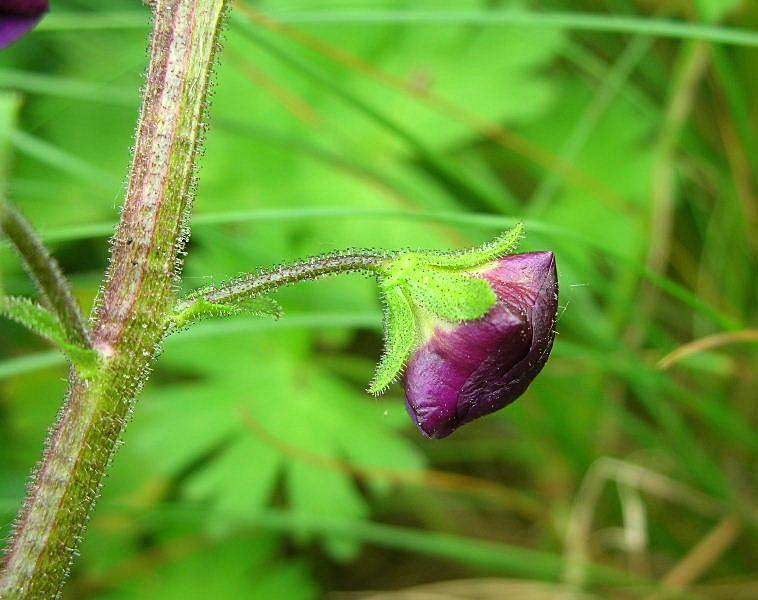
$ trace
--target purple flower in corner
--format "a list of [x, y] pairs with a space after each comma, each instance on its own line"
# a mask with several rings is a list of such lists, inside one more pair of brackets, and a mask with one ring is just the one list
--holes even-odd
[[405, 380], [407, 407], [414, 421], [425, 435], [435, 438], [446, 437], [461, 425], [502, 408], [516, 400], [527, 388], [546, 363], [553, 344], [557, 311], [558, 285], [554, 254], [550, 251], [505, 256], [486, 270], [476, 273], [489, 282], [497, 297], [497, 302], [483, 318], [454, 324], [438, 324], [429, 339], [415, 351], [408, 364]]
[[7, 47], [34, 27], [48, 9], [49, 4], [48, 0], [0, 0], [0, 50]]

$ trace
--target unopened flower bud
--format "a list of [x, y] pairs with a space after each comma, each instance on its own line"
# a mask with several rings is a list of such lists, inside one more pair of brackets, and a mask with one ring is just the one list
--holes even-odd
[[535, 252], [505, 256], [474, 275], [488, 281], [497, 296], [497, 301], [482, 318], [454, 323], [438, 322], [427, 340], [414, 351], [408, 363], [405, 379], [407, 407], [416, 424], [425, 435], [435, 438], [446, 437], [461, 425], [507, 406], [522, 394], [546, 363], [554, 341], [558, 294], [558, 286], [554, 254], [550, 252]]

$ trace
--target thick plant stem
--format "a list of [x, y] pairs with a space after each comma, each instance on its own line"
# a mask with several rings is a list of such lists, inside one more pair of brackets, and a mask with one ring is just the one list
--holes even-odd
[[84, 347], [89, 346], [89, 333], [80, 308], [72, 293], [69, 283], [60, 268], [30, 224], [14, 206], [7, 204], [0, 208], [0, 226], [21, 257], [28, 272], [50, 307], [66, 328], [72, 340]]
[[0, 580], [0, 596], [4, 599], [58, 598], [98, 495], [105, 473], [164, 334], [166, 315], [173, 309], [176, 278], [188, 232], [186, 222], [191, 202], [196, 155], [202, 135], [202, 121], [211, 69], [217, 45], [226, 0], [160, 0], [156, 3], [149, 69], [125, 202], [114, 242], [109, 270], [100, 297], [91, 339], [93, 347], [100, 353], [105, 365], [96, 376], [86, 382], [72, 376], [69, 395], [47, 445], [42, 462], [17, 521]]

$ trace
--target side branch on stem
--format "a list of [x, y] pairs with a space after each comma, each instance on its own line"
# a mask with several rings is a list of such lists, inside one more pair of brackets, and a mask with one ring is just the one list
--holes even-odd
[[177, 305], [177, 311], [185, 310], [201, 298], [212, 303], [230, 303], [259, 296], [280, 287], [306, 280], [313, 280], [327, 275], [351, 272], [375, 273], [392, 255], [370, 250], [358, 250], [317, 256], [296, 263], [284, 265], [275, 268], [241, 276], [221, 285], [204, 288], [192, 293], [188, 298]]
[[69, 283], [60, 268], [30, 224], [18, 210], [10, 204], [4, 204], [0, 209], [0, 227], [20, 255], [30, 276], [48, 304], [64, 326], [74, 342], [86, 347], [90, 345], [88, 330], [80, 308], [72, 293]]

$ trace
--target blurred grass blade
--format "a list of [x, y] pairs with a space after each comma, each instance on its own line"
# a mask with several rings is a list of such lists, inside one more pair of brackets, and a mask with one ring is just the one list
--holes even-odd
[[[17, 115], [20, 105], [20, 97], [14, 93], [0, 91], [0, 221], [2, 221], [6, 207], [6, 200], [8, 177], [10, 170], [11, 140], [11, 136], [16, 124]], [[3, 279], [2, 270], [0, 270], [0, 299], [3, 294]], [[0, 226], [0, 243], [4, 235], [2, 229]]]
[[[720, 44], [758, 47], [758, 33], [750, 30], [671, 20], [597, 13], [563, 12], [532, 12], [521, 10], [396, 10], [375, 8], [370, 10], [328, 10], [301, 12], [289, 11], [269, 11], [272, 16], [285, 23], [318, 25], [368, 25], [372, 26], [400, 24], [413, 25], [475, 25], [487, 27], [511, 26], [648, 35], [658, 37], [709, 41]], [[89, 30], [100, 31], [115, 29], [148, 29], [150, 18], [146, 11], [80, 13], [74, 12], [56, 12], [44, 19], [36, 29], [41, 32], [85, 31]]]
[[[573, 164], [590, 139], [593, 131], [614, 100], [621, 91], [639, 62], [645, 57], [652, 45], [652, 39], [646, 36], [633, 39], [626, 47], [604, 78], [591, 103], [574, 127], [559, 156], [560, 160], [568, 164]], [[529, 215], [539, 215], [550, 205], [562, 182], [559, 172], [552, 172], [542, 179], [527, 203]], [[628, 205], [615, 208], [628, 209]]]
[[725, 332], [711, 335], [692, 341], [677, 348], [667, 354], [658, 361], [657, 367], [662, 370], [668, 369], [675, 364], [692, 355], [725, 345], [737, 343], [743, 343], [758, 342], [758, 330], [742, 330], [744, 331]]
[[139, 11], [101, 12], [85, 12], [55, 11], [40, 22], [36, 30], [42, 32], [98, 31], [130, 29], [146, 30], [150, 27], [151, 17], [147, 10]]
[[16, 121], [18, 112], [21, 102], [20, 96], [12, 92], [3, 91], [0, 91], [0, 193], [4, 193], [8, 176], [10, 157], [10, 151], [12, 135], [15, 129]]
[[59, 352], [53, 351], [48, 351], [44, 352], [38, 352], [23, 356], [6, 359], [0, 362], [0, 381], [28, 373], [31, 373], [55, 366], [59, 366], [65, 363], [65, 359]]
[[34, 158], [47, 165], [65, 173], [86, 183], [90, 186], [97, 187], [104, 191], [111, 193], [118, 189], [120, 182], [117, 178], [84, 160], [42, 139], [22, 131], [15, 131], [12, 136], [12, 142], [18, 151]]
[[[530, 577], [543, 581], [559, 581], [562, 569], [563, 559], [560, 555], [503, 543], [427, 530], [418, 530], [373, 522], [330, 518], [326, 516], [315, 517], [284, 511], [268, 510], [263, 512], [242, 515], [220, 512], [215, 516], [219, 519], [232, 518], [232, 522], [237, 522], [241, 516], [249, 526], [283, 532], [304, 531], [353, 539], [387, 548], [448, 560], [471, 567], [477, 570]], [[586, 566], [590, 585], [624, 586], [640, 592], [654, 590], [656, 583], [604, 566], [591, 564]], [[163, 506], [154, 511], [153, 518], [192, 520], [206, 510], [181, 505]]]
[[388, 25], [393, 24], [418, 25], [473, 25], [485, 27], [510, 26], [541, 28], [556, 28], [569, 30], [639, 34], [678, 39], [700, 40], [723, 44], [758, 47], [758, 33], [752, 30], [730, 28], [697, 23], [613, 14], [569, 12], [533, 12], [522, 10], [437, 10], [348, 9], [340, 10], [271, 12], [279, 20], [290, 23], [319, 25]]
[[138, 104], [138, 96], [130, 91], [111, 88], [104, 84], [58, 76], [52, 76], [39, 73], [0, 68], [0, 87], [12, 88], [30, 94], [40, 94], [69, 99], [73, 99], [135, 108]]

